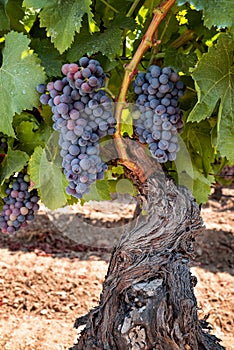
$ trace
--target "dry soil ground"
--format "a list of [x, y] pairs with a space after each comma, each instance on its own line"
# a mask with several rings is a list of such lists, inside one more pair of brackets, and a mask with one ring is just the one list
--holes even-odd
[[[77, 206], [61, 211], [50, 212], [44, 209], [40, 211], [35, 221], [27, 228], [16, 236], [9, 237], [0, 235], [0, 350], [61, 350], [66, 349], [73, 344], [76, 332], [73, 328], [73, 323], [77, 317], [86, 313], [91, 308], [97, 304], [103, 281], [107, 268], [111, 249], [134, 211], [134, 203], [125, 200], [105, 204], [90, 203], [81, 208]], [[195, 290], [200, 310], [201, 317], [207, 317], [212, 327], [211, 332], [222, 339], [222, 344], [229, 350], [234, 349], [234, 259], [233, 255], [234, 241], [234, 191], [224, 191], [225, 195], [218, 201], [212, 200], [201, 210], [207, 229], [197, 238], [197, 257], [192, 263], [192, 272], [199, 279]]]

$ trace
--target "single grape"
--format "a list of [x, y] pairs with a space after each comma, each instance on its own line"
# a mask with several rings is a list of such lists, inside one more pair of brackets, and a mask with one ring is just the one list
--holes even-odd
[[71, 145], [68, 150], [69, 150], [69, 153], [74, 156], [75, 156], [79, 155], [80, 151], [79, 147], [76, 145]]
[[151, 74], [151, 76], [156, 78], [160, 76], [161, 72], [161, 70], [159, 66], [153, 65], [149, 67], [149, 71]]
[[88, 57], [81, 57], [79, 61], [80, 66], [85, 67], [87, 67], [89, 63], [89, 61]]
[[69, 109], [68, 105], [65, 103], [59, 103], [61, 104], [57, 105], [57, 110], [59, 114], [64, 115], [68, 113]]
[[168, 141], [164, 140], [160, 140], [158, 143], [158, 147], [162, 150], [167, 150], [169, 146], [169, 145]]
[[160, 105], [157, 106], [155, 110], [155, 112], [158, 114], [156, 115], [161, 115], [165, 113], [166, 111], [166, 107], [165, 106], [160, 104]]
[[90, 168], [91, 164], [89, 159], [85, 158], [83, 159], [81, 159], [80, 163], [80, 167], [84, 170], [88, 170]]
[[62, 91], [64, 87], [64, 83], [60, 80], [56, 80], [54, 83], [54, 89], [56, 89], [58, 91]]
[[40, 97], [40, 101], [43, 105], [47, 105], [50, 98], [51, 97], [47, 94], [42, 94]]
[[85, 78], [89, 78], [91, 75], [92, 74], [89, 68], [84, 68], [82, 71], [82, 76]]
[[167, 74], [161, 74], [159, 77], [159, 82], [162, 84], [167, 84], [169, 79]]
[[45, 84], [38, 84], [37, 86], [37, 90], [40, 94], [44, 94], [44, 93], [46, 89], [46, 88]]

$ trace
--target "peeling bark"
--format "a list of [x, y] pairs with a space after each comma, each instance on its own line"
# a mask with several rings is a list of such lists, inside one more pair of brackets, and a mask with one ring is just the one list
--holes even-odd
[[129, 226], [112, 255], [107, 275], [104, 283], [99, 305], [85, 316], [78, 319], [75, 324], [76, 329], [83, 325], [83, 329], [79, 335], [77, 342], [70, 350], [140, 350], [219, 350], [224, 349], [216, 337], [208, 333], [208, 324], [203, 320], [199, 320], [197, 314], [197, 305], [193, 290], [197, 279], [189, 272], [189, 264], [190, 258], [193, 253], [193, 241], [203, 228], [203, 224], [198, 206], [187, 189], [176, 186], [173, 181], [165, 177], [164, 173], [159, 169], [156, 175], [152, 176], [145, 184], [141, 186], [143, 211]]

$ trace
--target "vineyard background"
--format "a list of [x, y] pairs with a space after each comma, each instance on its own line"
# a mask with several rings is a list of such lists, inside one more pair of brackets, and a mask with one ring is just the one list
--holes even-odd
[[[104, 277], [106, 273], [113, 242], [117, 239], [121, 227], [126, 224], [133, 214], [134, 204], [122, 200], [116, 200], [112, 203], [106, 202], [99, 204], [94, 202], [86, 203], [84, 207], [74, 206], [62, 211], [52, 212], [41, 209], [34, 222], [15, 236], [0, 236], [1, 259], [0, 266], [0, 348], [4, 350], [14, 350], [17, 342], [17, 350], [40, 350], [45, 349], [64, 350], [71, 346], [71, 341], [76, 335], [76, 330], [72, 328], [76, 317], [84, 314], [98, 303]], [[198, 278], [198, 283], [195, 289], [201, 316], [207, 317], [212, 327], [212, 333], [223, 340], [222, 344], [228, 350], [234, 350], [234, 342], [233, 338], [234, 330], [234, 270], [233, 259], [234, 237], [234, 190], [225, 189], [220, 201], [212, 200], [202, 208], [202, 215], [206, 225], [206, 230], [197, 238], [197, 257], [192, 262], [192, 273]], [[67, 221], [71, 230], [77, 231], [77, 225], [83, 220], [86, 230], [78, 230], [79, 234], [75, 241], [68, 238], [62, 231], [67, 229]], [[103, 227], [108, 228], [104, 231], [99, 232]]]

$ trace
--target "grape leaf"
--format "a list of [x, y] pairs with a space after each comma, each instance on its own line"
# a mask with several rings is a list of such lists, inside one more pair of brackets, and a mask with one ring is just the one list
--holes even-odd
[[6, 10], [6, 6], [7, 0], [3, 1], [1, 1], [0, 4], [0, 31], [5, 30], [9, 30], [10, 28], [10, 24], [9, 17], [7, 15]]
[[45, 150], [43, 151], [40, 163], [39, 175], [40, 187], [40, 191], [41, 199], [45, 206], [52, 210], [57, 208], [62, 207], [66, 204], [67, 200], [66, 195], [64, 189], [64, 183], [63, 174], [60, 168], [53, 162], [48, 159]]
[[30, 180], [33, 182], [34, 186], [32, 187], [37, 188], [40, 186], [39, 176], [39, 172], [38, 170], [40, 166], [41, 156], [42, 158], [43, 148], [40, 146], [39, 146], [35, 148], [33, 153], [30, 158], [28, 164], [28, 172], [30, 176]]
[[[234, 115], [232, 110], [232, 114], [228, 115], [228, 114], [224, 115], [225, 111], [223, 111], [220, 107], [219, 116], [218, 128], [217, 141], [217, 148], [222, 156], [226, 156], [227, 159], [233, 164], [234, 164], [234, 153], [233, 149], [234, 145]], [[232, 103], [234, 98], [232, 94]], [[234, 94], [234, 90], [232, 93]], [[233, 107], [233, 102], [232, 105]]]
[[89, 200], [102, 201], [102, 199], [99, 195], [97, 191], [96, 184], [94, 183], [90, 186], [90, 190], [89, 193], [83, 195], [82, 199], [81, 200], [82, 205], [86, 202], [91, 201]]
[[211, 188], [211, 184], [215, 182], [215, 180], [214, 176], [210, 175], [207, 176], [207, 177], [203, 175], [200, 171], [195, 168], [192, 170], [194, 171], [193, 180], [194, 180], [193, 184], [193, 188], [192, 192], [194, 197], [195, 197], [198, 204], [205, 203], [208, 201], [208, 196], [210, 193]]
[[119, 166], [113, 166], [111, 170], [112, 173], [116, 175], [120, 175], [124, 174], [124, 169], [122, 165], [117, 165]]
[[80, 57], [86, 54], [90, 56], [100, 51], [104, 55], [105, 55], [110, 59], [108, 60], [113, 60], [115, 55], [119, 50], [121, 46], [122, 41], [121, 40], [122, 30], [117, 27], [113, 26], [102, 33], [97, 32], [90, 34], [87, 29], [83, 27], [79, 35], [76, 35], [74, 43], [69, 51], [67, 55], [68, 61], [72, 62], [77, 60], [77, 56], [78, 52]]
[[20, 149], [25, 151], [30, 154], [32, 153], [35, 147], [39, 145], [44, 146], [46, 140], [49, 138], [50, 134], [50, 128], [45, 125], [41, 124], [40, 126], [35, 123], [35, 121], [22, 121], [16, 128], [16, 135], [19, 141], [19, 145]]
[[[174, 175], [175, 180], [179, 185], [187, 187], [192, 193], [198, 203], [206, 203], [208, 199], [208, 195], [210, 194], [210, 186], [214, 181], [214, 176], [205, 173], [203, 169], [203, 161], [200, 156], [196, 153], [202, 146], [198, 140], [199, 134], [191, 137], [195, 139], [192, 143], [195, 148], [194, 150], [191, 145], [186, 138], [190, 137], [187, 133], [185, 137], [185, 142], [179, 137], [180, 150], [177, 154], [176, 160], [172, 165], [172, 171], [171, 175]], [[209, 167], [209, 162], [207, 162], [206, 166]], [[209, 140], [205, 142], [207, 146], [207, 143], [211, 141]], [[195, 134], [195, 129], [192, 133]], [[209, 153], [209, 150], [204, 151]], [[204, 139], [205, 137], [205, 130], [204, 132]]]
[[198, 93], [198, 101], [191, 112], [188, 118], [188, 121], [197, 122], [209, 117], [212, 113], [217, 103], [219, 103], [218, 112], [217, 147], [222, 156], [226, 156], [229, 160], [234, 161], [233, 145], [234, 143], [234, 90], [234, 78], [233, 55], [233, 49], [234, 41], [232, 37], [227, 34], [221, 34], [216, 45], [216, 46], [210, 48], [208, 52], [202, 57], [192, 75], [195, 82]]
[[61, 76], [61, 69], [63, 62], [63, 58], [59, 53], [57, 49], [53, 46], [48, 38], [46, 39], [32, 39], [32, 41], [31, 46], [38, 55], [41, 60], [41, 63], [45, 70], [47, 75], [50, 77], [54, 77]]
[[4, 182], [6, 180], [16, 172], [20, 171], [26, 165], [29, 158], [27, 154], [24, 152], [18, 150], [14, 151], [9, 148], [8, 152], [4, 158], [3, 162], [0, 165], [0, 184], [2, 185]]
[[23, 109], [31, 109], [38, 104], [38, 94], [36, 91], [36, 85], [45, 81], [45, 75], [37, 57], [29, 48], [30, 40], [24, 35], [21, 33], [11, 32], [6, 35], [5, 46], [3, 53], [3, 63], [0, 69], [0, 103], [1, 107], [0, 130], [1, 131], [10, 136], [14, 136], [14, 131], [12, 127], [12, 122], [14, 114], [16, 113], [20, 114]]
[[[48, 155], [45, 149], [42, 149], [39, 145], [35, 150], [29, 161], [29, 167], [28, 167], [31, 180], [36, 185], [33, 187], [38, 188], [41, 199], [45, 206], [52, 210], [63, 206], [67, 203], [67, 198], [64, 189], [64, 177], [60, 167], [50, 158], [48, 160]], [[54, 160], [57, 157], [53, 157]]]
[[84, 194], [83, 199], [84, 202], [86, 202], [90, 200], [100, 201], [105, 200], [111, 200], [110, 192], [108, 182], [109, 184], [109, 181], [104, 179], [102, 180], [98, 180], [90, 186], [90, 192], [86, 194]]
[[24, 10], [22, 7], [22, 0], [7, 0], [6, 7], [7, 16], [9, 17], [10, 23], [10, 27], [11, 29], [19, 32], [22, 31], [24, 32], [25, 30], [24, 26], [22, 23], [23, 18], [25, 14]]
[[23, 2], [23, 6], [26, 7], [32, 7], [36, 9], [39, 9], [45, 7], [48, 3], [48, 1], [46, 0], [24, 0]]
[[190, 123], [186, 123], [183, 133], [183, 138], [186, 144], [187, 148], [190, 152], [194, 164], [195, 160], [201, 164], [201, 171], [203, 171], [206, 177], [212, 170], [212, 164], [215, 158], [214, 149], [212, 146], [211, 139], [209, 136], [211, 132], [211, 128], [209, 122], [206, 120], [196, 124]]
[[54, 131], [50, 137], [47, 143], [45, 149], [45, 153], [46, 151], [48, 161], [50, 161], [52, 162], [59, 167], [61, 167], [62, 161], [62, 159], [60, 155], [59, 138], [59, 132], [55, 131]]
[[234, 17], [234, 10], [233, 1], [227, 0], [221, 0], [223, 1], [215, 0], [186, 0], [188, 1], [181, 0], [177, 0], [178, 5], [181, 5], [187, 2], [188, 2], [192, 5], [198, 10], [203, 10], [204, 19], [204, 23], [209, 29], [213, 26], [217, 26], [219, 28], [229, 27], [233, 26], [234, 22], [233, 23]]
[[191, 163], [191, 159], [188, 157], [184, 157], [184, 153], [183, 156], [179, 158], [177, 154], [177, 159], [175, 163], [176, 167], [177, 175], [176, 181], [181, 185], [187, 187], [192, 193], [198, 204], [199, 203], [206, 203], [208, 199], [210, 192], [210, 188], [211, 184], [215, 182], [214, 176], [210, 175], [205, 176], [201, 171], [201, 170], [196, 167], [196, 165]]
[[89, 24], [93, 23], [92, 14], [90, 8], [92, 1], [90, 0], [64, 0], [59, 2], [59, 5], [57, 0], [44, 1], [32, 0], [24, 0], [23, 5], [27, 7], [41, 8], [40, 17], [40, 23], [41, 27], [46, 27], [47, 35], [51, 37], [51, 40], [60, 53], [62, 53], [71, 46], [74, 38], [75, 32], [80, 32], [83, 17], [86, 13], [88, 16]]
[[[133, 135], [133, 131], [132, 118], [131, 111], [127, 109], [125, 109], [122, 111], [121, 120], [121, 126], [120, 124], [121, 135], [124, 135], [126, 133], [131, 137]], [[132, 105], [131, 107], [133, 107]]]
[[110, 192], [109, 189], [108, 185], [108, 181], [104, 180], [100, 180], [102, 181], [96, 181], [95, 185], [97, 190], [98, 194], [102, 200], [111, 200]]
[[185, 53], [181, 50], [171, 47], [169, 47], [165, 52], [164, 65], [172, 68], [176, 70], [177, 71], [181, 71], [186, 74], [189, 74], [190, 67], [194, 66], [197, 60], [197, 57], [195, 53], [191, 52], [187, 54]]

